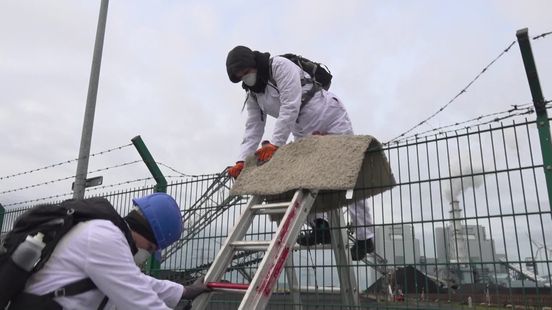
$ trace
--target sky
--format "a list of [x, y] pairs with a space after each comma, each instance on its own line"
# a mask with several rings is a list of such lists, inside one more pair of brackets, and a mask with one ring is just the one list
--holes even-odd
[[[237, 160], [246, 115], [241, 109], [245, 96], [240, 86], [229, 81], [225, 69], [226, 54], [238, 44], [275, 55], [292, 52], [326, 64], [334, 76], [331, 90], [341, 98], [349, 112], [356, 133], [372, 135], [381, 141], [388, 141], [426, 118], [448, 102], [513, 41], [517, 30], [528, 26], [530, 36], [552, 31], [552, 1], [319, 1], [155, 1], [110, 1], [91, 149], [93, 153], [129, 144], [133, 137], [140, 135], [157, 161], [185, 174], [207, 174], [219, 172]], [[7, 176], [77, 158], [79, 149], [100, 1], [54, 0], [3, 0], [0, 6], [0, 178], [0, 203], [7, 204], [70, 191], [72, 178], [23, 190], [16, 189], [74, 175], [76, 170], [75, 162], [15, 177]], [[437, 127], [508, 109], [511, 105], [529, 103], [531, 99], [518, 46], [515, 45], [444, 111], [428, 122], [430, 126]], [[552, 36], [532, 41], [534, 52], [545, 97], [551, 92], [552, 70]], [[89, 170], [108, 168], [140, 159], [131, 146], [91, 158]], [[147, 177], [149, 173], [142, 163], [102, 171], [105, 185]], [[161, 167], [166, 175], [175, 175], [174, 171]], [[270, 140], [270, 122], [265, 137]], [[422, 131], [431, 128], [425, 125], [416, 130]]]

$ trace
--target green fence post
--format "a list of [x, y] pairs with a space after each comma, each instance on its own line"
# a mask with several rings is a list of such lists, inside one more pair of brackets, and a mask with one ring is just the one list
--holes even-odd
[[543, 161], [545, 177], [548, 191], [549, 204], [552, 208], [552, 149], [550, 129], [546, 107], [533, 55], [528, 33], [528, 28], [517, 30], [516, 36], [519, 44], [530, 89], [537, 116], [537, 124]]
[[144, 143], [140, 136], [136, 136], [131, 140], [150, 172], [156, 181], [156, 185], [154, 189], [155, 192], [166, 192], [167, 186], [167, 182], [154, 159]]
[[1, 203], [0, 206], [0, 236], [2, 233], [3, 222], [4, 220], [5, 208], [4, 208]]
[[[136, 136], [131, 140], [156, 182], [154, 189], [155, 192], [161, 192], [166, 193], [167, 187], [167, 182], [165, 178], [151, 154], [140, 136]], [[160, 262], [152, 258], [149, 259], [146, 269], [147, 272], [154, 276], [158, 276], [160, 268]]]

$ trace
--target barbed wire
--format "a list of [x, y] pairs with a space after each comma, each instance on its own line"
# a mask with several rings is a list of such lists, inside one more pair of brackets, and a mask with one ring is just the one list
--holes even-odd
[[[526, 110], [524, 111], [520, 111], [519, 113], [515, 113], [507, 115], [501, 117], [497, 117], [493, 119], [483, 122], [471, 125], [472, 126], [465, 126], [461, 128], [457, 128], [445, 131], [441, 131], [435, 134], [429, 135], [420, 136], [416, 136], [417, 139], [419, 139], [436, 135], [444, 135], [448, 133], [455, 132], [456, 132], [461, 129], [465, 129], [468, 130], [475, 127], [501, 122], [501, 121], [518, 116], [528, 115], [534, 113], [534, 109], [532, 108], [526, 108]], [[409, 139], [410, 141], [414, 139]]]
[[[154, 177], [143, 177], [145, 178], [140, 178], [107, 185], [99, 186], [85, 189], [87, 192], [100, 190], [101, 189], [113, 188], [115, 187], [129, 184], [139, 182], [150, 180], [154, 180]], [[2, 205], [6, 207], [20, 205], [29, 203], [42, 201], [55, 198], [59, 198], [73, 195], [72, 191], [67, 193], [59, 194], [44, 197], [16, 202]], [[167, 175], [166, 178], [182, 178], [182, 175]], [[141, 162], [140, 160], [135, 162]]]
[[537, 40], [538, 39], [543, 38], [551, 34], [552, 34], [552, 31], [550, 32], [543, 33], [539, 35], [532, 38], [533, 40]]
[[[149, 180], [154, 180], [154, 178], [152, 177], [143, 177], [145, 178], [140, 178], [128, 181], [124, 181], [117, 183], [107, 185], [92, 187], [94, 188], [88, 188], [85, 190], [90, 191], [94, 191], [107, 188], [111, 188], [114, 187], [128, 184], [133, 183]], [[165, 178], [176, 178], [180, 179], [183, 177], [180, 175], [166, 175]], [[208, 176], [210, 175], [205, 175]]]
[[145, 178], [140, 178], [132, 180], [126, 181], [124, 181], [117, 183], [106, 185], [89, 188], [85, 189], [88, 191], [96, 191], [101, 189], [112, 188], [118, 186], [134, 183], [143, 181], [155, 179], [152, 177], [143, 177]]
[[166, 168], [176, 173], [177, 173], [182, 176], [187, 176], [191, 177], [193, 176], [185, 173], [183, 173], [161, 162], [156, 162], [157, 164]]
[[[161, 162], [156, 162], [157, 164], [166, 168], [174, 172], [179, 174], [178, 178], [179, 177], [185, 176], [188, 177], [203, 177], [211, 175], [209, 174], [200, 174], [194, 175], [181, 172], [172, 167]], [[164, 176], [167, 177], [176, 177], [174, 176]]]
[[[75, 175], [71, 175], [73, 176], [69, 176], [52, 180], [47, 181], [18, 188], [7, 190], [0, 192], [0, 195], [15, 192], [29, 189], [41, 186], [55, 183], [60, 182], [66, 180], [73, 179], [77, 176]], [[128, 162], [108, 167], [102, 168], [93, 171], [87, 172], [90, 174], [108, 170], [112, 169], [126, 166], [140, 162], [143, 162], [140, 160], [136, 160], [134, 161]]]
[[[534, 106], [525, 106], [526, 107], [514, 106], [515, 107], [506, 111], [492, 113], [484, 115], [462, 122], [440, 127], [434, 130], [430, 130], [426, 132], [409, 136], [402, 139], [389, 142], [383, 144], [388, 146], [392, 143], [396, 144], [413, 141], [424, 138], [436, 136], [458, 131], [460, 129], [469, 129], [480, 126], [487, 125], [493, 123], [500, 122], [506, 119], [531, 114], [535, 112]], [[458, 126], [466, 124], [472, 122], [476, 120], [480, 120], [488, 117], [495, 117], [492, 119], [487, 121], [481, 122], [476, 123], [469, 126], [464, 126], [458, 129]], [[457, 127], [450, 130], [444, 131], [441, 129], [450, 128], [453, 127]], [[552, 109], [552, 104], [545, 107], [547, 109]], [[552, 102], [552, 100], [549, 100], [544, 103], [548, 104]], [[508, 114], [500, 117], [497, 115], [502, 115], [503, 114]]]
[[[190, 177], [190, 176], [178, 175], [164, 175], [165, 178], [167, 178], [183, 180], [184, 177]], [[208, 174], [204, 174], [206, 175], [195, 176], [191, 176], [193, 177], [195, 178], [203, 176], [206, 177], [211, 176]]]
[[[12, 174], [0, 177], [0, 181], [5, 179], [9, 179], [15, 177], [32, 173], [60, 166], [71, 163], [77, 161], [82, 158], [76, 158], [69, 160], [60, 162], [42, 167], [30, 170]], [[134, 145], [131, 143], [129, 144], [123, 145], [95, 153], [89, 155], [88, 157], [92, 157], [105, 154], [108, 153], [128, 147]], [[85, 157], [81, 157], [83, 158], [87, 158], [86, 155]]]
[[64, 197], [73, 195], [72, 191], [67, 193], [54, 195], [51, 196], [38, 198], [29, 200], [12, 203], [6, 204], [4, 205], [5, 207], [12, 206], [20, 205], [29, 203], [42, 201], [50, 199]]
[[177, 179], [181, 179], [184, 177], [181, 175], [168, 175], [163, 177], [168, 178]]
[[486, 66], [459, 92], [443, 106], [435, 112], [417, 124], [389, 141], [387, 142], [393, 142], [404, 136], [420, 126], [426, 123], [440, 113], [445, 110], [448, 106], [454, 102], [462, 95], [467, 92], [468, 88], [472, 85], [499, 59], [505, 54], [510, 51], [510, 50], [516, 43], [516, 41], [512, 41], [505, 49]]
[[[467, 92], [468, 88], [474, 84], [489, 68], [505, 54], [509, 52], [512, 47], [518, 42], [513, 40], [505, 49], [486, 66], [458, 93], [448, 102], [435, 112], [428, 117], [406, 131], [397, 136], [389, 141], [388, 143], [394, 142], [412, 131], [422, 125], [426, 123], [444, 110], [457, 99], [462, 95]], [[547, 32], [536, 36], [532, 38], [534, 40], [546, 37], [547, 36], [552, 33], [552, 32]]]
[[[33, 199], [17, 202], [2, 205], [6, 207], [25, 204], [35, 202], [42, 201], [50, 199], [64, 197], [73, 195], [73, 192], [69, 192], [67, 193], [59, 194]], [[110, 188], [122, 185], [123, 185], [149, 180], [154, 178], [152, 177], [147, 177], [143, 178], [140, 178], [132, 180], [120, 182], [118, 183], [90, 188], [85, 189], [88, 191], [94, 191], [102, 189]]]
[[[440, 127], [434, 128], [421, 132], [407, 136], [406, 136], [401, 139], [397, 139], [384, 144], [389, 144], [397, 142], [401, 142], [414, 139], [423, 136], [430, 136], [434, 134], [438, 134], [442, 133], [444, 129], [461, 126], [467, 124], [475, 122], [480, 122], [485, 119], [492, 117], [497, 118], [501, 115], [505, 114], [509, 115], [517, 111], [524, 110], [525, 113], [527, 109], [533, 110], [533, 103], [526, 103], [528, 104], [516, 105], [512, 105], [512, 108], [508, 109], [508, 110], [481, 115], [462, 122], [457, 122], [453, 124], [445, 125]], [[479, 125], [482, 123], [478, 123], [474, 125]]]

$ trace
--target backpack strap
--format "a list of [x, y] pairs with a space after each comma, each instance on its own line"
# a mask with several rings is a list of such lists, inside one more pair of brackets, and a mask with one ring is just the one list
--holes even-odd
[[[39, 309], [54, 310], [61, 310], [62, 308], [58, 303], [54, 301], [54, 298], [59, 297], [66, 297], [73, 296], [84, 293], [97, 288], [93, 281], [89, 278], [85, 278], [71, 283], [44, 295], [38, 295], [22, 292], [13, 302], [8, 309], [13, 310]], [[98, 310], [104, 309], [109, 297], [106, 296], [99, 305]]]
[[257, 101], [257, 97], [255, 93], [249, 90], [247, 90], [246, 93], [246, 98], [244, 101], [241, 112], [244, 110], [248, 100], [250, 97], [255, 99], [253, 100], [255, 100], [260, 111], [260, 118], [264, 123], [264, 112], [261, 108]]
[[[301, 100], [301, 104], [300, 109], [302, 109], [312, 98], [316, 93], [322, 89], [322, 87], [320, 83], [315, 80], [314, 76], [315, 72], [312, 73], [308, 72], [310, 76], [312, 74], [313, 76], [309, 78], [301, 77], [301, 87], [311, 83], [312, 87], [306, 93], [302, 95]], [[269, 58], [269, 82], [273, 84], [276, 89], [277, 85], [272, 73], [272, 66], [273, 58]], [[298, 65], [294, 62], [292, 62], [296, 65], [304, 72], [306, 72], [299, 61]]]
[[107, 304], [107, 303], [109, 299], [106, 295], [98, 307], [97, 310], [103, 310]]
[[[301, 79], [301, 87], [302, 87], [308, 84], [312, 84], [311, 89], [306, 92], [306, 93], [302, 95], [301, 100], [300, 110], [309, 102], [316, 93], [322, 89], [322, 85], [313, 78], [305, 78], [304, 75]], [[267, 86], [273, 87], [279, 93], [275, 79], [273, 78], [272, 69], [273, 58], [269, 58], [269, 80]], [[256, 96], [254, 92], [248, 90], [246, 91], [247, 95], [244, 101], [241, 112], [243, 112], [248, 99], [251, 95], [256, 101]], [[261, 121], [264, 121], [264, 113], [259, 105], [259, 109], [261, 110]], [[295, 64], [298, 66], [304, 71], [300, 64]]]
[[66, 285], [49, 293], [41, 296], [52, 298], [59, 297], [73, 296], [98, 288], [90, 278], [85, 278]]
[[6, 309], [9, 310], [26, 310], [30, 309], [53, 310], [63, 310], [62, 306], [51, 298], [46, 297], [23, 292], [19, 294], [18, 293], [17, 297], [10, 302]]

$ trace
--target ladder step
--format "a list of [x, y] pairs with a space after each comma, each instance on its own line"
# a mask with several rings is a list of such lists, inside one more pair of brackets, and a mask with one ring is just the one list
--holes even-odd
[[[236, 241], [229, 244], [237, 251], [243, 250], [258, 251], [266, 251], [269, 246], [271, 241], [260, 241]], [[321, 244], [310, 246], [303, 246], [296, 244], [291, 248], [294, 250], [332, 250], [331, 244]]]
[[251, 207], [251, 210], [257, 214], [278, 214], [285, 213], [291, 202], [277, 202], [279, 203], [275, 203], [265, 204], [255, 205]]
[[236, 241], [229, 244], [236, 250], [249, 250], [262, 251], [266, 251], [270, 245], [271, 241]]
[[205, 285], [208, 285], [206, 286], [215, 290], [246, 290], [250, 287], [249, 286], [248, 284], [226, 283], [228, 282], [209, 282]]
[[296, 244], [293, 246], [293, 250], [333, 250], [332, 245], [330, 244], [321, 244], [310, 246], [303, 246]]
[[[236, 241], [229, 244], [236, 250], [241, 250], [262, 251], [266, 251], [270, 245], [270, 241]], [[302, 246], [295, 243], [292, 247], [293, 250], [332, 250], [332, 244], [321, 244], [310, 246]]]

